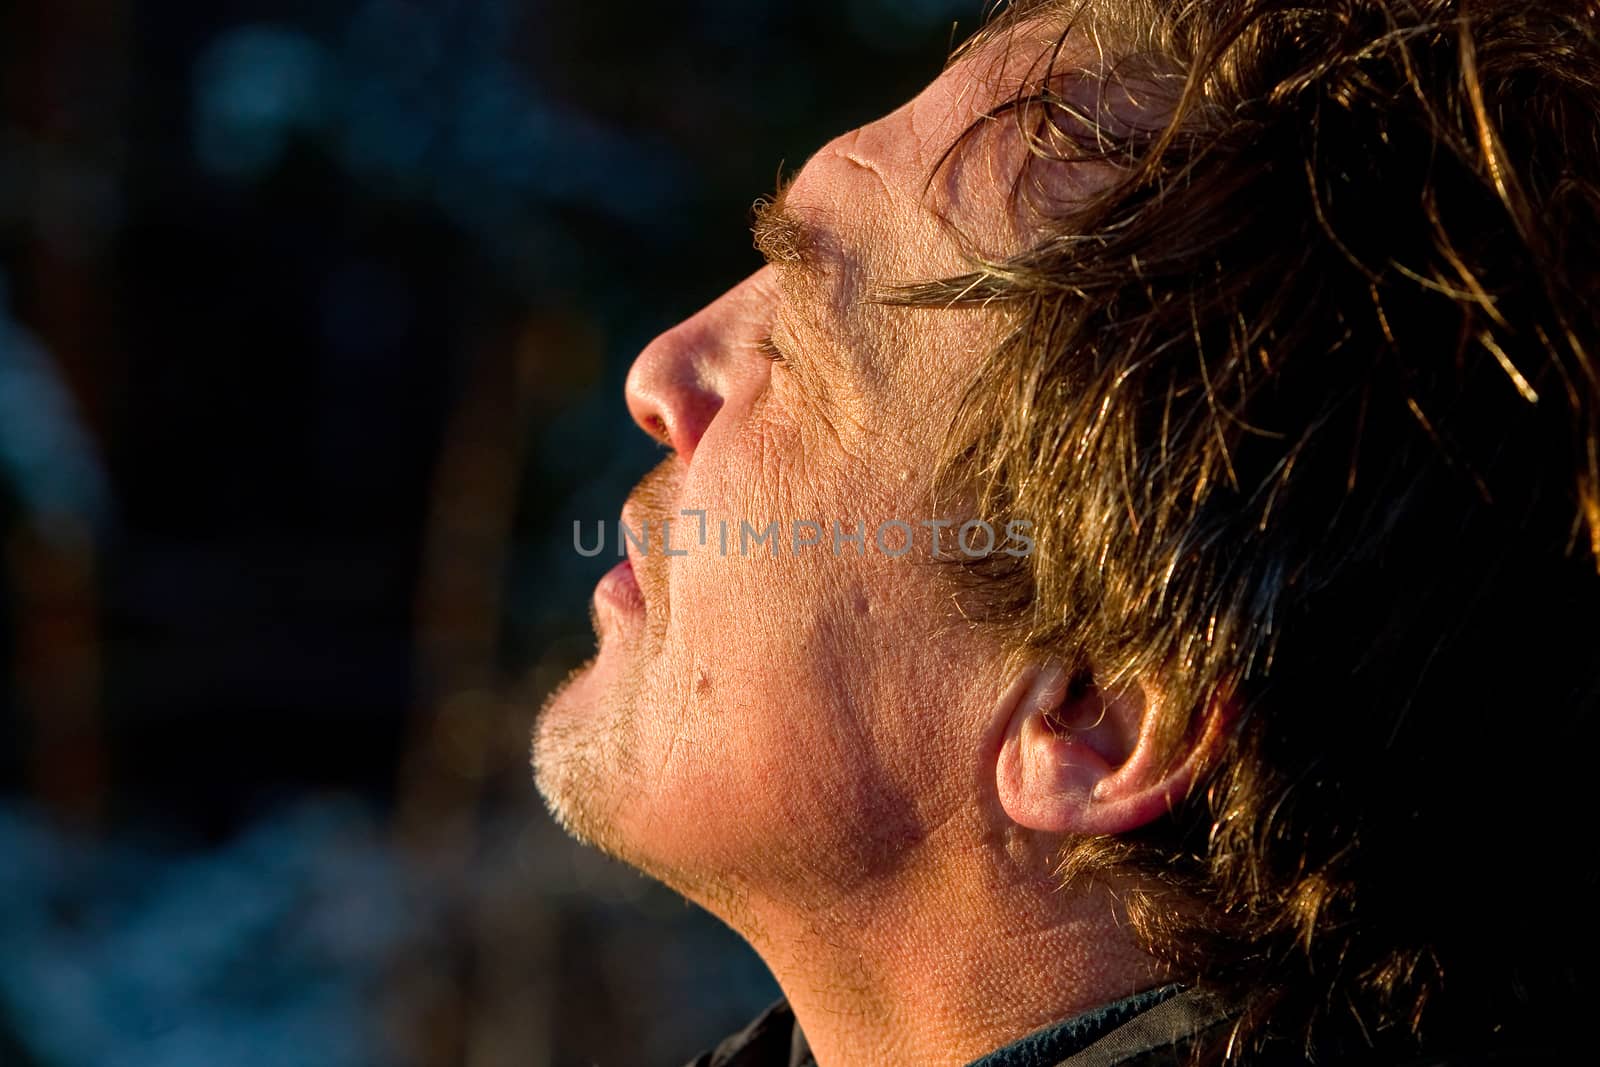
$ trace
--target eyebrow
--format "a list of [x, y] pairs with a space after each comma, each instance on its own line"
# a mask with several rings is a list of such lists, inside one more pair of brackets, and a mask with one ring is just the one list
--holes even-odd
[[830, 267], [823, 252], [829, 236], [819, 227], [799, 215], [788, 203], [788, 193], [794, 181], [792, 177], [781, 182], [774, 194], [757, 199], [752, 206], [752, 234], [754, 246], [768, 263], [783, 276], [805, 283], [808, 288], [817, 288], [827, 283]]

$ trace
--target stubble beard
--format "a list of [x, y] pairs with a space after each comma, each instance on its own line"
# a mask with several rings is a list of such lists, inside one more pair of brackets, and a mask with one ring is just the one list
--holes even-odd
[[620, 795], [629, 789], [620, 779], [633, 749], [634, 715], [637, 667], [630, 661], [625, 676], [598, 697], [598, 708], [561, 707], [564, 701], [577, 698], [571, 691], [595, 668], [597, 656], [576, 669], [546, 699], [536, 719], [532, 760], [535, 784], [551, 816], [563, 830], [580, 842], [627, 861], [616, 818]]
[[[649, 666], [662, 655], [666, 639], [665, 622], [652, 611], [641, 632], [605, 634], [592, 605], [591, 622], [601, 644], [601, 652], [576, 669], [546, 698], [535, 721], [532, 756], [535, 785], [555, 822], [573, 838], [676, 888], [686, 879], [678, 872], [650, 857], [649, 842], [636, 841], [624, 828], [622, 816], [630, 807], [636, 811], [649, 804], [655, 784], [640, 763], [640, 717], [650, 714], [650, 691], [661, 682], [653, 677]], [[650, 602], [665, 601], [664, 576], [649, 571], [640, 576]], [[606, 657], [617, 659], [608, 678], [592, 677]], [[587, 684], [589, 692], [576, 692]]]
[[600, 695], [582, 698], [600, 706], [580, 707], [565, 703], [579, 698], [573, 691], [595, 667], [597, 657], [572, 671], [546, 700], [536, 720], [532, 758], [535, 783], [552, 817], [567, 834], [656, 880], [751, 936], [760, 928], [750, 916], [745, 888], [733, 881], [687, 868], [652, 852], [649, 841], [632, 840], [618, 818], [625, 805], [640, 806], [649, 803], [652, 784], [639, 765], [638, 715], [647, 714], [645, 656], [640, 648], [618, 649], [628, 662]]
[[[637, 561], [634, 576], [646, 605], [644, 627], [631, 638], [619, 628], [608, 641], [593, 603], [590, 607], [591, 627], [601, 644], [601, 652], [574, 671], [547, 697], [535, 722], [533, 764], [535, 783], [554, 820], [574, 838], [636, 866], [642, 866], [622, 838], [615, 816], [630, 796], [637, 799], [644, 784], [637, 766], [638, 717], [646, 705], [646, 664], [659, 657], [665, 647], [670, 609], [665, 557], [647, 555]], [[658, 530], [663, 516], [669, 515], [676, 495], [674, 465], [669, 458], [645, 475], [631, 495], [630, 503], [639, 519]], [[571, 691], [596, 669], [605, 655], [623, 660], [621, 666], [600, 692], [583, 696], [591, 708], [561, 707], [563, 701], [580, 699]]]
[[[646, 606], [643, 628], [631, 636], [619, 631], [607, 638], [591, 604], [591, 623], [602, 644], [601, 653], [577, 668], [546, 698], [535, 721], [532, 758], [535, 783], [552, 817], [570, 836], [638, 870], [733, 923], [745, 910], [745, 890], [722, 878], [708, 877], [653, 854], [648, 841], [631, 840], [620, 818], [625, 809], [647, 807], [660, 783], [640, 765], [640, 717], [652, 714], [654, 690], [665, 683], [648, 669], [664, 657], [668, 643], [670, 589], [665, 556], [649, 555], [637, 561], [635, 572]], [[634, 492], [637, 515], [659, 529], [660, 516], [669, 516], [676, 492], [670, 459], [646, 475]], [[587, 678], [607, 655], [622, 661], [610, 679]], [[577, 695], [574, 690], [587, 681], [596, 691]]]

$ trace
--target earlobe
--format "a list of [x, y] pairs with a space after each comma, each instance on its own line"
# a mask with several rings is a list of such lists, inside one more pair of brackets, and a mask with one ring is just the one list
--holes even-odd
[[1154, 730], [1156, 711], [1143, 688], [1134, 685], [1112, 693], [1104, 692], [1085, 676], [1073, 679], [1058, 662], [1032, 668], [1009, 690], [1001, 714], [1008, 716], [996, 764], [996, 784], [1002, 808], [1014, 823], [1035, 831], [1063, 834], [1112, 834], [1133, 830], [1166, 815], [1190, 786], [1198, 761], [1198, 749], [1177, 752], [1172, 760], [1161, 759]]

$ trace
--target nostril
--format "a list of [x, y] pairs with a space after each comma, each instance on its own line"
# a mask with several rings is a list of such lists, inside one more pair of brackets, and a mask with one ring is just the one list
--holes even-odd
[[658, 443], [671, 448], [670, 433], [666, 423], [659, 415], [651, 413], [642, 420], [642, 426], [646, 433]]

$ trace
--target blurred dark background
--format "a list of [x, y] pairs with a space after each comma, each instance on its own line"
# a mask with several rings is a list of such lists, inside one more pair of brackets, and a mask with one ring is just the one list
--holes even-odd
[[939, 70], [956, 21], [971, 30], [978, 0], [864, 0], [559, 3], [549, 0], [238, 2], [7, 0], [0, 4], [0, 1002], [0, 1065], [513, 1065], [678, 1063], [777, 995], [761, 963], [716, 922], [615, 864], [568, 844], [545, 816], [527, 773], [528, 733], [541, 697], [592, 650], [586, 602], [607, 563], [571, 551], [572, 520], [615, 517], [627, 490], [659, 455], [626, 419], [620, 388], [630, 358], [648, 339], [754, 268], [748, 204], [833, 135], [900, 104]]

